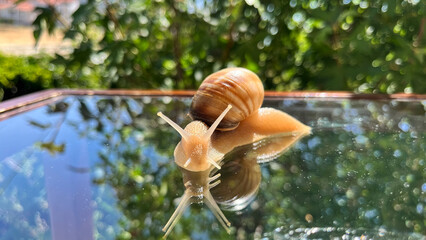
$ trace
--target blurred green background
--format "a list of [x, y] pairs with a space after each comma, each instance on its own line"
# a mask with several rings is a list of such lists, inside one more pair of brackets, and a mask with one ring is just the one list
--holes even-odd
[[245, 67], [257, 73], [263, 81], [266, 90], [286, 91], [301, 90], [344, 90], [359, 93], [426, 93], [425, 41], [426, 5], [419, 0], [381, 0], [375, 1], [353, 0], [328, 1], [316, 0], [267, 1], [251, 0], [215, 1], [127, 0], [90, 0], [80, 5], [70, 18], [64, 19], [59, 11], [60, 1], [39, 6], [33, 10], [38, 14], [33, 23], [36, 42], [44, 32], [52, 33], [62, 31], [64, 39], [71, 40], [68, 53], [30, 56], [11, 56], [6, 53], [0, 54], [0, 96], [3, 100], [38, 90], [50, 88], [91, 88], [98, 89], [121, 88], [144, 89], [196, 89], [207, 75], [222, 68], [233, 66]]

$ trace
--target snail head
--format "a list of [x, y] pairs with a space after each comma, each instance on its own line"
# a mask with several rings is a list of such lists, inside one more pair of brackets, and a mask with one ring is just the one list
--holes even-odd
[[[228, 105], [228, 106], [220, 115], [215, 121], [209, 128], [201, 121], [194, 121], [190, 123], [183, 129], [178, 125], [166, 116], [160, 112], [156, 114], [171, 125], [182, 137], [181, 144], [185, 158], [182, 163], [184, 168], [188, 167], [190, 163], [198, 166], [202, 169], [207, 164], [211, 164], [220, 170], [220, 167], [214, 159], [209, 158], [208, 152], [211, 146], [211, 137], [213, 133], [221, 121], [232, 107], [232, 105]], [[175, 159], [176, 163], [179, 159]]]

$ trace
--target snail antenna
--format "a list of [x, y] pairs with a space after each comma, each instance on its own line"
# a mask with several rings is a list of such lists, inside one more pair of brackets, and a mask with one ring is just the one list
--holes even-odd
[[210, 192], [211, 191], [206, 191], [204, 194], [205, 203], [210, 209], [218, 220], [220, 224], [224, 227], [228, 234], [230, 233], [230, 228], [231, 224], [227, 219], [216, 203]]
[[172, 215], [167, 223], [162, 230], [165, 234], [163, 237], [163, 239], [167, 238], [171, 231], [174, 227], [182, 215], [182, 214], [184, 211], [190, 204], [189, 200], [192, 197], [189, 191], [185, 191], [185, 192], [178, 206]]
[[205, 133], [204, 137], [208, 139], [209, 138], [210, 138], [213, 133], [216, 129], [219, 124], [232, 107], [232, 106], [230, 103], [227, 107], [215, 121], [210, 127], [206, 133]]
[[222, 174], [218, 173], [213, 176], [208, 178], [208, 182], [210, 183], [214, 181], [220, 177], [221, 175]]
[[220, 165], [217, 164], [214, 160], [210, 159], [208, 159], [208, 162], [218, 169], [221, 169]]
[[219, 164], [214, 160], [216, 159], [214, 159], [209, 156], [207, 156], [207, 161], [211, 164], [216, 168], [220, 170], [221, 168]]
[[184, 164], [185, 169], [189, 164], [191, 162], [191, 158], [189, 158]]
[[181, 136], [185, 140], [189, 138], [189, 134], [183, 129], [178, 125], [166, 116], [161, 112], [159, 112], [156, 114], [160, 117], [175, 129]]

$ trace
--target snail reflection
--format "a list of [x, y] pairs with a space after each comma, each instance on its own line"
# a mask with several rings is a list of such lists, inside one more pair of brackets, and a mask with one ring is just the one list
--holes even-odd
[[213, 170], [211, 174], [220, 174], [220, 178], [221, 184], [211, 189], [211, 193], [216, 201], [224, 209], [230, 211], [240, 211], [249, 205], [255, 197], [259, 188], [261, 180], [261, 171], [259, 163], [267, 163], [279, 157], [295, 143], [309, 132], [306, 132], [292, 135], [284, 134], [276, 134], [254, 143], [241, 146], [236, 148], [226, 155], [222, 161], [222, 168], [219, 170]]
[[[168, 123], [180, 134], [182, 139], [177, 145], [174, 152], [174, 158], [176, 163], [182, 171], [184, 183], [186, 190], [177, 208], [163, 229], [166, 237], [177, 222], [186, 207], [194, 202], [205, 202], [225, 229], [229, 232], [230, 223], [215, 202], [210, 190], [219, 185], [226, 185], [220, 182], [221, 174], [215, 172], [220, 169], [225, 155], [240, 146], [257, 143], [261, 146], [257, 153], [260, 157], [250, 158], [262, 162], [272, 160], [301, 137], [309, 133], [310, 128], [284, 112], [271, 108], [260, 108], [263, 102], [264, 92], [262, 82], [255, 73], [243, 68], [228, 68], [212, 74], [205, 79], [196, 93], [193, 99], [190, 110], [190, 116], [194, 120], [183, 129], [159, 111], [158, 115]], [[261, 142], [273, 136], [280, 136], [285, 139], [282, 143], [274, 142], [262, 146]], [[224, 199], [224, 203], [230, 199]]]

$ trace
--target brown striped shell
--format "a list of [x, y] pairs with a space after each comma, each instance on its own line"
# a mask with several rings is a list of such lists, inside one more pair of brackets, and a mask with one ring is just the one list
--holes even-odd
[[193, 98], [190, 110], [190, 115], [193, 120], [198, 120], [203, 122], [210, 126], [230, 103], [232, 108], [218, 126], [218, 130], [226, 131], [235, 129], [239, 124], [243, 120], [261, 107], [264, 97], [264, 90], [262, 82], [256, 74], [249, 70], [244, 68], [226, 68], [210, 75], [204, 80]]

